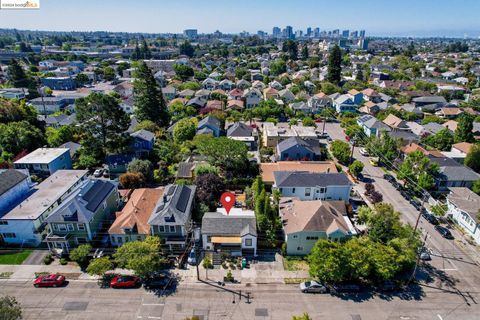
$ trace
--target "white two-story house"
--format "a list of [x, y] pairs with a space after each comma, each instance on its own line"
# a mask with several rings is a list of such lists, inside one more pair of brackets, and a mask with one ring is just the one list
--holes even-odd
[[469, 189], [464, 187], [451, 187], [449, 195], [447, 197], [447, 204], [448, 208], [447, 215], [452, 217], [463, 229], [470, 236], [480, 245], [480, 196]]

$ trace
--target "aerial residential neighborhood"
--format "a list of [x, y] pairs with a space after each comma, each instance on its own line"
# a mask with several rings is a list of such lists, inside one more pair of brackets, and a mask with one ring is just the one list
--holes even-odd
[[[193, 3], [189, 2], [120, 4], [107, 0], [102, 4], [0, 0], [0, 319], [286, 319], [301, 320], [324, 319], [480, 319], [480, 29], [477, 3], [461, 0], [450, 11], [446, 0], [386, 4], [376, 0], [299, 2]], [[437, 21], [429, 25], [423, 20], [427, 16]]]

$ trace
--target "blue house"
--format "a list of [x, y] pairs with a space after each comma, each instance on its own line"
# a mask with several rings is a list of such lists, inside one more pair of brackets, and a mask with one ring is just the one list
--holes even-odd
[[333, 103], [337, 113], [350, 112], [351, 112], [355, 113], [357, 110], [357, 106], [349, 94], [343, 94], [336, 98]]
[[72, 169], [72, 163], [69, 148], [39, 148], [14, 162], [15, 169], [27, 169], [32, 174], [43, 176], [49, 176], [58, 170]]
[[126, 172], [129, 163], [136, 158], [134, 154], [111, 154], [113, 155], [108, 155], [105, 160], [106, 165], [107, 164], [110, 174], [121, 174]]
[[320, 145], [318, 139], [311, 139], [305, 140], [298, 137], [291, 137], [277, 144], [277, 156], [278, 160], [283, 161], [295, 161], [302, 160], [307, 161], [318, 160], [320, 157]]
[[41, 78], [41, 82], [43, 86], [46, 86], [53, 90], [75, 90], [76, 88], [76, 84], [74, 80], [70, 77], [47, 77], [45, 78]]
[[151, 151], [152, 151], [154, 146], [155, 140], [155, 135], [151, 132], [143, 129], [138, 131], [137, 131], [130, 134], [130, 135], [133, 139], [133, 141], [132, 146], [135, 153], [140, 156], [140, 155], [147, 154]]
[[368, 137], [372, 137], [370, 136], [376, 137], [380, 136], [381, 132], [385, 131], [387, 132], [391, 131], [390, 127], [388, 126], [371, 115], [365, 115], [357, 119], [357, 123], [363, 130]]
[[221, 123], [217, 118], [210, 116], [208, 116], [200, 121], [197, 126], [197, 134], [211, 134], [215, 137], [219, 137], [221, 133]]

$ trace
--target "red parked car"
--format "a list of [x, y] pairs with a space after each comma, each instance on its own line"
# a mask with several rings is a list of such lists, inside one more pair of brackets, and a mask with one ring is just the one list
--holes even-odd
[[112, 279], [110, 285], [113, 288], [132, 288], [139, 287], [141, 286], [141, 282], [139, 278], [134, 276], [122, 275], [124, 276], [118, 276]]
[[34, 287], [58, 287], [64, 285], [66, 280], [65, 276], [56, 274], [52, 274], [45, 276], [41, 276], [35, 279], [34, 283]]

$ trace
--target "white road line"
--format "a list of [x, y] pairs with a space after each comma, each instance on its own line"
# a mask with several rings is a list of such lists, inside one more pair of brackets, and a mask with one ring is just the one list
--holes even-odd
[[152, 316], [148, 316], [149, 319], [163, 319], [160, 317]]
[[143, 306], [163, 306], [166, 304], [162, 303], [142, 303]]
[[440, 320], [444, 320], [443, 319], [438, 313], [437, 316]]

